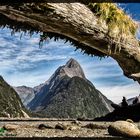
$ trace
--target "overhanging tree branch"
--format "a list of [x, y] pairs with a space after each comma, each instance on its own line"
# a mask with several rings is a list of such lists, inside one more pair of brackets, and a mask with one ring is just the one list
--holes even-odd
[[85, 50], [91, 48], [90, 52], [94, 54], [95, 53], [91, 51], [97, 50], [96, 51], [111, 57], [115, 59], [123, 70], [124, 75], [137, 81], [140, 83], [140, 50], [139, 43], [134, 36], [128, 29], [128, 33], [120, 32], [120, 28], [116, 26], [111, 32], [110, 27], [104, 19], [100, 19], [99, 15], [93, 12], [86, 4], [78, 3], [55, 3], [39, 2], [37, 3], [34, 2], [30, 3], [18, 3], [15, 5], [8, 5], [10, 6], [4, 5], [0, 6], [0, 15], [3, 20], [0, 21], [0, 25], [5, 25], [11, 28], [16, 31], [29, 31], [33, 32], [34, 31], [48, 33], [46, 32], [53, 33], [55, 37], [55, 35], [59, 35], [70, 39], [76, 41], [80, 48], [81, 44], [87, 47], [84, 47]]

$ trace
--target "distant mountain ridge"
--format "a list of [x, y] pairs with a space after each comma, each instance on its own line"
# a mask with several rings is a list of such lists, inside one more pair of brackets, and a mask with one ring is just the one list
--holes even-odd
[[133, 101], [137, 98], [140, 103], [140, 95], [138, 95], [138, 96], [127, 99], [127, 101], [129, 105], [133, 104]]
[[14, 87], [15, 90], [19, 95], [21, 99], [23, 104], [25, 105], [23, 106], [27, 106], [27, 105], [35, 96], [36, 90], [35, 92], [34, 88], [32, 88], [25, 86], [20, 86], [18, 87]]
[[3, 78], [4, 77], [0, 76], [0, 117], [29, 117], [28, 114], [29, 113], [25, 108], [23, 105], [19, 96], [13, 88], [8, 84], [7, 83]]
[[102, 93], [98, 91], [90, 81], [86, 79], [84, 72], [80, 65], [76, 60], [72, 59], [71, 59], [64, 65], [59, 67], [49, 79], [49, 80], [42, 84], [34, 88], [33, 90], [37, 92], [34, 97], [27, 105], [28, 108], [36, 113], [45, 114], [46, 117], [67, 118], [69, 117], [72, 118], [77, 118], [82, 116], [85, 117], [89, 118], [93, 118], [104, 115], [108, 113], [113, 110], [110, 104], [113, 103], [105, 97]]

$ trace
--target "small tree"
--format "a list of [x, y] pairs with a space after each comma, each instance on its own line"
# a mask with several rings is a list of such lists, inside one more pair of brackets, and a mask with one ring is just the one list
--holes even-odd
[[125, 97], [123, 97], [121, 105], [123, 106], [121, 107], [127, 107], [128, 105], [127, 101]]

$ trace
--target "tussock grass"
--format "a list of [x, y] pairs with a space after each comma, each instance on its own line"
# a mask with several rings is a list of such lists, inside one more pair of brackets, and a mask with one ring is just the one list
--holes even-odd
[[131, 35], [135, 36], [138, 26], [136, 23], [137, 22], [134, 22], [130, 16], [125, 13], [122, 9], [118, 8], [116, 4], [112, 3], [89, 3], [88, 6], [92, 11], [92, 12], [96, 14], [96, 16], [98, 16], [100, 20], [100, 22], [105, 21], [108, 26], [109, 32], [110, 34], [113, 33], [116, 35], [122, 35], [126, 34], [128, 37], [131, 33]]

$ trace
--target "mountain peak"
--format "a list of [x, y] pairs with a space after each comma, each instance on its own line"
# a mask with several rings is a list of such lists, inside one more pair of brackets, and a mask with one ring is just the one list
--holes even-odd
[[83, 79], [86, 79], [84, 72], [81, 66], [80, 65], [75, 59], [72, 58], [68, 60], [65, 65], [59, 67], [53, 74], [46, 82], [35, 87], [34, 86], [34, 91], [36, 92], [41, 91], [39, 90], [46, 86], [50, 87], [48, 88], [54, 87], [52, 86], [56, 84], [54, 83], [58, 83], [61, 79], [62, 77], [67, 76], [70, 78], [74, 77], [76, 77], [74, 76], [79, 77]]
[[64, 74], [71, 78], [75, 76], [82, 78], [86, 79], [84, 78], [86, 78], [83, 70], [79, 63], [74, 59], [72, 57], [65, 65], [61, 67], [61, 70], [63, 73]]
[[65, 67], [71, 68], [75, 68], [75, 67], [79, 66], [79, 64], [75, 59], [71, 58], [66, 64]]
[[72, 58], [64, 65], [59, 67], [52, 76], [51, 76], [49, 80], [45, 82], [42, 86], [38, 86], [38, 90], [36, 90], [37, 92], [35, 96], [32, 100], [27, 106], [29, 108], [35, 112], [43, 114], [45, 117], [68, 118], [66, 117], [77, 118], [83, 116], [85, 116], [91, 118], [99, 116], [109, 112], [111, 108], [109, 105], [111, 102], [100, 93], [91, 83], [85, 76], [81, 66], [80, 65], [77, 61]]

